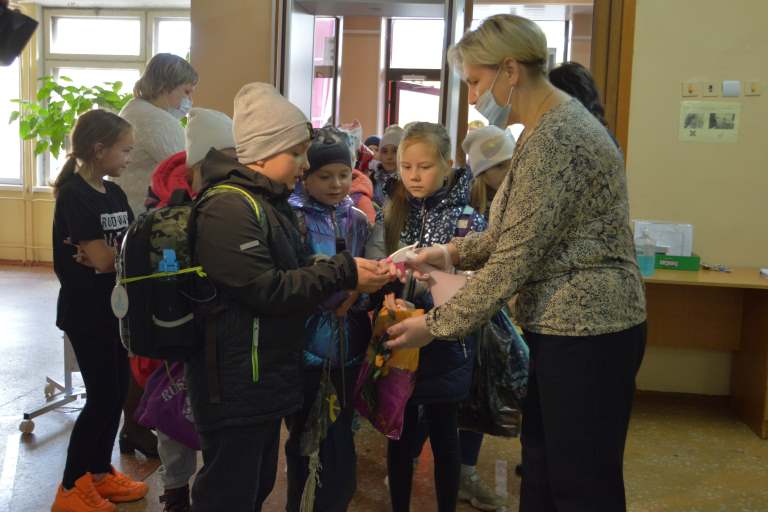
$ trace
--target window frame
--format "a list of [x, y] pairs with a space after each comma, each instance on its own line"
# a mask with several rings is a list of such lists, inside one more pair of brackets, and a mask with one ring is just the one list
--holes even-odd
[[[78, 68], [98, 68], [137, 69], [141, 75], [149, 61], [156, 53], [160, 21], [170, 19], [191, 21], [191, 11], [187, 9], [132, 9], [52, 8], [43, 7], [42, 11], [43, 25], [40, 33], [43, 48], [38, 65], [38, 76], [52, 76], [55, 69], [63, 67]], [[138, 18], [140, 22], [140, 50], [139, 55], [64, 54], [51, 52], [51, 40], [53, 29], [53, 20], [57, 17], [125, 18]], [[34, 157], [34, 191], [50, 191], [51, 168], [53, 160], [51, 154], [47, 152]]]
[[[19, 142], [19, 161], [20, 165], [18, 178], [6, 178], [0, 177], [0, 189], [7, 188], [16, 189], [22, 187], [24, 183], [24, 149], [25, 141], [17, 134]], [[18, 84], [19, 96], [23, 96], [22, 61], [21, 56], [19, 56], [18, 69]], [[7, 119], [0, 119], [0, 122], [7, 122]]]

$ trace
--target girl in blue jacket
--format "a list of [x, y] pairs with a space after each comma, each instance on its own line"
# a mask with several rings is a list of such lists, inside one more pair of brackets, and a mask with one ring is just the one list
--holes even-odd
[[[418, 452], [424, 439], [420, 432], [420, 411], [424, 418], [435, 460], [435, 481], [439, 512], [455, 511], [460, 478], [460, 457], [458, 431], [458, 406], [469, 394], [473, 365], [474, 338], [466, 338], [452, 342], [432, 343], [421, 350], [415, 390], [406, 409], [402, 438], [397, 441], [389, 441], [387, 462], [390, 493], [394, 512], [409, 511], [414, 454]], [[452, 169], [450, 137], [444, 127], [431, 123], [418, 122], [408, 126], [398, 149], [400, 180], [385, 211], [385, 236], [388, 253], [413, 243], [422, 246], [446, 243], [456, 236], [464, 236], [470, 231], [482, 231], [487, 227], [484, 217], [469, 205], [472, 176], [467, 169]], [[406, 297], [420, 308], [431, 309], [432, 300], [428, 292], [417, 292], [411, 297]]]

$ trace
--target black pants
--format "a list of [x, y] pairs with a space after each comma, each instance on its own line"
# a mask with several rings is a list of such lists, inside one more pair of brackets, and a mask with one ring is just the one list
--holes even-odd
[[[458, 403], [430, 404], [422, 405], [434, 458], [434, 473], [438, 507], [438, 512], [454, 512], [457, 504], [460, 469], [459, 439], [457, 425]], [[419, 407], [410, 404], [406, 407], [403, 432], [400, 440], [394, 441], [390, 440], [388, 444], [387, 463], [390, 493], [393, 512], [406, 512], [410, 510], [414, 453], [419, 453], [415, 449], [420, 437], [419, 430]]]
[[[353, 390], [360, 367], [346, 368], [346, 406], [341, 410], [337, 419], [329, 428], [327, 436], [320, 446], [320, 485], [316, 490], [314, 511], [319, 512], [341, 512], [346, 511], [356, 491], [356, 454], [352, 427], [354, 415], [354, 409], [351, 404]], [[285, 419], [290, 433], [285, 448], [287, 467], [287, 498], [286, 511], [291, 512], [298, 512], [308, 473], [309, 458], [301, 455], [300, 439], [305, 429], [308, 414], [316, 398], [321, 378], [321, 369], [304, 371], [304, 400], [302, 410]], [[339, 370], [332, 370], [331, 377], [341, 401], [341, 374]]]
[[204, 465], [196, 477], [192, 491], [192, 512], [260, 512], [264, 502], [273, 489], [276, 477], [280, 436], [280, 418], [259, 424], [240, 427], [230, 427], [200, 434]]
[[87, 394], [86, 403], [74, 425], [70, 438], [63, 480], [63, 486], [68, 489], [74, 487], [75, 481], [88, 472], [94, 473], [108, 473], [111, 469], [111, 456], [129, 383], [129, 367], [127, 353], [121, 344], [116, 323], [107, 323], [99, 326], [89, 326], [88, 330], [68, 330], [67, 334], [75, 353]]
[[624, 512], [626, 508], [623, 474], [623, 455], [635, 388], [635, 378], [644, 354], [646, 334], [645, 323], [625, 331], [601, 336], [575, 337], [548, 336], [526, 332], [525, 338], [530, 347], [530, 365], [528, 394], [523, 406], [522, 445], [523, 471], [520, 512]]

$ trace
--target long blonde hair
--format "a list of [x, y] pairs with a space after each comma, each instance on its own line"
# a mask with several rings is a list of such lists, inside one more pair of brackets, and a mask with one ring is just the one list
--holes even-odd
[[[405, 149], [417, 143], [423, 143], [433, 148], [437, 157], [445, 167], [450, 168], [451, 152], [451, 142], [447, 130], [442, 125], [426, 122], [415, 122], [407, 125], [404, 132], [402, 140], [398, 147], [398, 167]], [[398, 180], [389, 202], [385, 209], [385, 242], [388, 253], [392, 253], [399, 248], [401, 234], [405, 226], [410, 210], [407, 192], [402, 180]], [[454, 179], [451, 171], [450, 180]]]
[[461, 71], [463, 63], [497, 68], [506, 58], [512, 58], [525, 66], [532, 75], [546, 75], [548, 56], [546, 36], [536, 23], [526, 18], [509, 14], [499, 14], [487, 18], [477, 29], [466, 32], [460, 41], [449, 49], [448, 58], [452, 65]]
[[503, 169], [508, 172], [511, 168], [511, 158], [498, 164], [488, 169], [473, 179], [470, 197], [470, 204], [479, 214], [487, 216], [490, 205], [498, 189], [493, 188], [488, 182], [488, 172], [497, 169]]

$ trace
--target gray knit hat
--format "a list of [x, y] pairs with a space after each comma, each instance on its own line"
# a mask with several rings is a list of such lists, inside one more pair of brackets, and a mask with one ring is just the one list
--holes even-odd
[[269, 158], [298, 144], [309, 141], [311, 134], [308, 121], [302, 111], [282, 96], [272, 85], [265, 83], [251, 83], [242, 87], [234, 99], [233, 131], [236, 144], [237, 157], [241, 164], [245, 165]]

